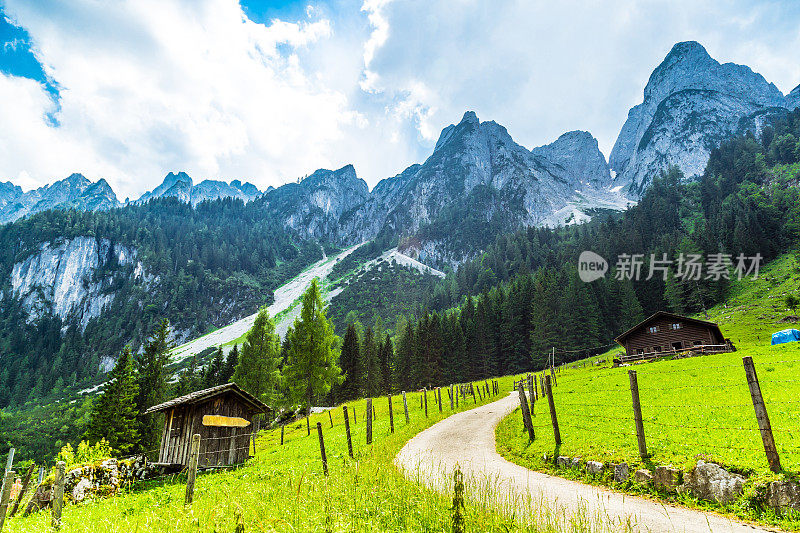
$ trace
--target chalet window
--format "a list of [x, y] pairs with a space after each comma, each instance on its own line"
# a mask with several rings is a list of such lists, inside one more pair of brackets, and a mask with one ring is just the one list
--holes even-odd
[[649, 328], [649, 332], [652, 333], [657, 333], [658, 331], [658, 326], [652, 326], [650, 327]]
[[677, 330], [682, 328], [682, 324], [680, 323], [673, 323], [671, 326], [671, 327], [673, 330]]
[[173, 412], [171, 424], [171, 436], [176, 436], [180, 435], [184, 419], [184, 410], [177, 410], [177, 412]]
[[678, 341], [672, 343], [672, 349], [678, 351], [683, 349], [683, 347], [682, 342]]

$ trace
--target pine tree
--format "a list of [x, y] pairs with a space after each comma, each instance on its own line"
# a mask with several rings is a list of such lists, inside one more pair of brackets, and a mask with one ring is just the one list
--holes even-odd
[[378, 396], [380, 389], [379, 345], [377, 345], [372, 327], [367, 327], [362, 345], [362, 363], [364, 375], [362, 391], [365, 397], [373, 397]]
[[363, 378], [363, 374], [361, 362], [361, 348], [357, 332], [353, 323], [350, 323], [343, 339], [343, 343], [340, 358], [340, 366], [345, 378], [341, 385], [338, 389], [337, 400], [342, 401], [346, 401], [358, 398]]
[[380, 368], [382, 387], [383, 392], [387, 394], [391, 392], [393, 387], [393, 371], [394, 349], [393, 344], [389, 335], [386, 335], [380, 351]]
[[193, 355], [189, 365], [179, 376], [177, 395], [184, 395], [198, 390], [202, 388], [202, 377], [199, 372], [196, 355]]
[[137, 427], [137, 416], [136, 399], [138, 391], [131, 352], [130, 348], [126, 346], [123, 350], [108, 377], [108, 381], [104, 384], [102, 392], [93, 405], [91, 416], [84, 438], [90, 442], [96, 442], [104, 438], [114, 451], [122, 455], [129, 454], [139, 441], [139, 433]]
[[281, 362], [281, 349], [280, 338], [275, 332], [275, 326], [266, 307], [261, 307], [252, 327], [247, 333], [232, 380], [245, 390], [267, 404], [274, 405], [278, 398], [278, 392], [282, 384], [282, 377], [279, 369]]
[[221, 374], [220, 383], [224, 384], [230, 382], [233, 376], [239, 360], [239, 351], [238, 344], [235, 344], [226, 357]]
[[224, 357], [222, 347], [218, 347], [214, 357], [206, 368], [203, 377], [203, 387], [208, 388], [222, 384], [221, 380], [224, 364]]
[[287, 333], [287, 347], [288, 359], [285, 371], [290, 393], [294, 399], [304, 402], [309, 411], [314, 402], [328, 393], [333, 385], [341, 383], [341, 371], [336, 362], [339, 355], [335, 349], [339, 341], [333, 330], [333, 326], [326, 316], [318, 281], [316, 277], [303, 296], [300, 316]]
[[144, 412], [149, 408], [165, 401], [169, 390], [168, 386], [170, 375], [167, 369], [169, 362], [169, 353], [173, 346], [169, 339], [170, 331], [170, 325], [168, 319], [163, 319], [145, 346], [143, 352], [135, 361], [137, 373], [138, 391], [136, 403], [138, 411], [138, 417], [139, 431], [141, 438], [140, 444], [143, 449], [147, 450], [156, 446], [160, 437], [159, 418], [156, 414], [145, 415]]

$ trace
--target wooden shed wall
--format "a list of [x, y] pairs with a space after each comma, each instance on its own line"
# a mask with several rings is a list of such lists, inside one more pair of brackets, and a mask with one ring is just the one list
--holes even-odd
[[[199, 463], [199, 467], [224, 466], [241, 463], [250, 457], [250, 436], [253, 429], [252, 419], [253, 411], [249, 406], [241, 402], [235, 395], [225, 394], [194, 405], [180, 405], [166, 411], [165, 422], [158, 462], [184, 465], [188, 465], [192, 434], [201, 435]], [[217, 415], [243, 418], [251, 422], [249, 426], [242, 428], [218, 427], [203, 426], [202, 421], [204, 415]]]
[[[625, 339], [625, 347], [628, 354], [633, 355], [640, 349], [645, 353], [652, 353], [657, 345], [663, 351], [668, 351], [672, 349], [672, 343], [681, 342], [683, 349], [689, 348], [699, 342], [703, 344], [724, 344], [724, 339], [719, 336], [713, 328], [705, 325], [667, 317], [660, 317], [652, 321], [643, 324]], [[650, 333], [649, 328], [653, 326], [658, 326], [658, 333]], [[673, 323], [681, 323], [681, 329], [672, 329]]]

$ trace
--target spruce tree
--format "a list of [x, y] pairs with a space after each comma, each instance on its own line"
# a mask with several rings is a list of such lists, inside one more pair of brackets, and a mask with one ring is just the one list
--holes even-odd
[[380, 368], [382, 387], [382, 391], [387, 394], [391, 392], [394, 384], [393, 381], [393, 371], [394, 349], [393, 344], [389, 335], [386, 335], [380, 351]]
[[247, 333], [232, 380], [246, 391], [267, 404], [274, 405], [278, 398], [278, 393], [282, 384], [282, 377], [279, 369], [281, 362], [281, 349], [280, 338], [275, 332], [275, 326], [266, 307], [261, 307], [252, 327]]
[[166, 400], [169, 390], [168, 386], [170, 375], [167, 367], [170, 361], [169, 354], [173, 346], [169, 339], [170, 331], [170, 325], [168, 320], [164, 318], [146, 344], [142, 354], [136, 358], [135, 363], [137, 373], [138, 393], [136, 403], [138, 411], [138, 421], [141, 440], [140, 445], [145, 451], [157, 447], [160, 436], [160, 427], [158, 414], [143, 414], [147, 409]]
[[341, 382], [341, 371], [336, 362], [339, 355], [336, 349], [339, 339], [334, 333], [333, 326], [326, 316], [318, 280], [315, 278], [303, 296], [301, 313], [287, 333], [287, 364], [284, 370], [292, 398], [305, 403], [309, 411], [315, 400], [321, 398], [329, 392], [332, 386]]
[[222, 384], [221, 380], [224, 364], [224, 357], [222, 347], [218, 347], [213, 358], [205, 370], [203, 377], [203, 387], [208, 388]]
[[239, 360], [239, 351], [238, 344], [235, 344], [228, 354], [225, 360], [221, 375], [220, 383], [226, 383], [230, 382], [232, 378]]
[[349, 323], [344, 338], [340, 358], [340, 366], [344, 376], [344, 380], [338, 389], [337, 400], [342, 401], [347, 401], [357, 398], [361, 389], [361, 384], [363, 379], [363, 375], [361, 361], [361, 348], [357, 332], [353, 323]]
[[95, 401], [92, 408], [91, 417], [84, 438], [90, 442], [96, 442], [104, 438], [115, 452], [124, 455], [130, 453], [139, 441], [139, 434], [137, 426], [137, 416], [136, 399], [138, 391], [130, 347], [125, 346], [108, 377], [108, 381], [103, 386], [102, 393]]
[[380, 381], [379, 346], [376, 341], [372, 327], [367, 327], [362, 345], [362, 363], [364, 371], [363, 388], [363, 393], [365, 397], [374, 397], [378, 395], [380, 390]]
[[198, 390], [202, 388], [202, 377], [199, 370], [196, 355], [193, 355], [187, 368], [180, 374], [177, 391], [178, 395], [184, 395]]

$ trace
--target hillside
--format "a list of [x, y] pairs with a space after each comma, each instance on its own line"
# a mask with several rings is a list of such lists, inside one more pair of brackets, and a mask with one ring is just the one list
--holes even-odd
[[[732, 339], [737, 348], [737, 352], [684, 359], [665, 360], [626, 367], [608, 368], [618, 348], [588, 360], [567, 364], [557, 376], [554, 398], [562, 439], [562, 445], [555, 447], [547, 401], [536, 401], [534, 408], [535, 441], [529, 443], [527, 434], [520, 431], [519, 410], [505, 419], [497, 429], [497, 449], [509, 460], [534, 469], [554, 472], [572, 477], [581, 475], [562, 471], [553, 465], [553, 449], [559, 455], [606, 463], [626, 462], [632, 470], [670, 464], [684, 472], [694, 468], [699, 458], [717, 463], [730, 470], [748, 477], [744, 496], [722, 507], [726, 511], [748, 519], [756, 518], [792, 529], [800, 527], [791, 517], [782, 520], [769, 511], [764, 501], [765, 493], [752, 488], [776, 478], [769, 470], [742, 363], [742, 357], [753, 357], [784, 473], [780, 477], [792, 478], [800, 472], [800, 451], [794, 438], [800, 429], [795, 407], [799, 393], [800, 343], [770, 346], [771, 333], [793, 326], [793, 312], [785, 307], [784, 299], [787, 294], [800, 294], [800, 266], [794, 256], [784, 255], [768, 265], [757, 280], [746, 279], [732, 283], [729, 299], [697, 317], [718, 322], [724, 334]], [[628, 374], [630, 369], [636, 369], [649, 459], [640, 459], [634, 425]], [[682, 503], [698, 505], [692, 498], [666, 495]], [[615, 486], [639, 491], [638, 487], [623, 483]], [[614, 483], [605, 477], [603, 483]]]

